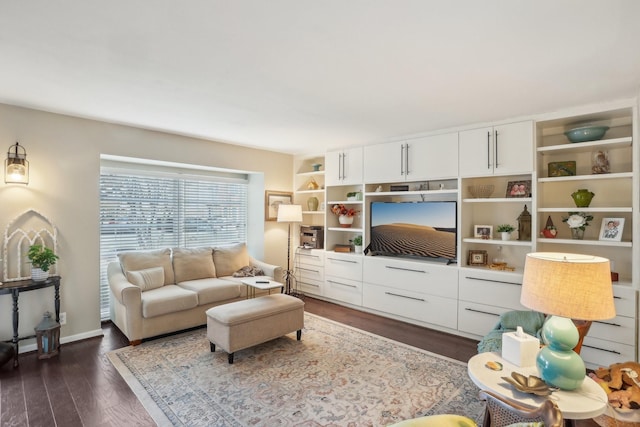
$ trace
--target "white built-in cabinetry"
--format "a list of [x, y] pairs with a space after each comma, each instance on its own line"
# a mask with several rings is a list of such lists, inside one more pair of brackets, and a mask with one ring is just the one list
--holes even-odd
[[342, 150], [327, 152], [325, 157], [326, 167], [326, 177], [325, 181], [327, 186], [338, 185], [361, 184], [363, 176], [363, 147], [356, 147]]
[[[298, 283], [302, 292], [361, 309], [467, 337], [479, 339], [494, 327], [502, 313], [512, 310], [527, 310], [519, 302], [525, 254], [535, 251], [573, 252], [603, 256], [611, 260], [620, 280], [613, 285], [617, 315], [614, 319], [594, 322], [583, 346], [582, 355], [589, 368], [627, 360], [638, 360], [638, 290], [640, 286], [640, 255], [638, 222], [640, 218], [639, 152], [637, 148], [637, 103], [625, 101], [606, 108], [587, 107], [564, 113], [558, 112], [528, 120], [331, 152], [325, 158], [324, 188], [321, 196], [326, 205], [322, 212], [305, 215], [305, 220], [320, 219], [325, 227], [325, 248], [321, 267], [318, 258], [308, 259], [298, 250]], [[335, 244], [348, 244], [356, 235], [362, 235], [365, 248], [369, 239], [370, 204], [374, 201], [419, 201], [424, 200], [458, 200], [458, 263], [450, 265], [435, 262], [333, 252]], [[585, 121], [607, 125], [610, 129], [602, 140], [571, 144], [564, 134], [565, 130]], [[586, 211], [594, 216], [583, 240], [571, 239], [568, 227], [561, 219], [572, 211]], [[519, 216], [526, 210], [531, 216], [531, 234], [525, 238], [515, 231], [510, 240], [502, 241], [495, 227], [506, 222], [517, 228]], [[602, 218], [625, 218], [621, 242], [599, 239]], [[506, 262], [511, 271], [501, 271], [468, 264], [469, 251], [486, 251], [489, 264], [495, 261]], [[339, 203], [360, 211], [351, 228], [343, 228], [329, 208]], [[577, 161], [577, 174], [572, 176], [549, 177], [549, 162]], [[303, 204], [308, 194], [303, 184], [309, 176], [308, 165], [298, 160], [300, 167], [296, 179], [296, 200]], [[583, 187], [597, 194], [588, 208], [576, 208], [570, 194]], [[591, 174], [594, 152], [603, 151], [608, 157], [611, 169], [609, 174]], [[530, 194], [514, 198], [506, 193], [512, 181], [529, 182]], [[472, 197], [469, 186], [494, 185], [491, 196], [480, 198]], [[474, 225], [494, 226], [494, 237], [486, 239], [474, 237]], [[553, 239], [540, 236], [550, 216], [559, 234]], [[363, 200], [347, 200], [347, 193], [362, 192]], [[394, 191], [393, 184], [407, 186], [409, 191]]]
[[533, 121], [528, 121], [512, 123], [481, 128], [459, 132], [459, 167], [460, 175], [464, 177], [473, 176], [481, 176], [497, 174], [516, 174], [533, 171]]
[[458, 172], [457, 162], [458, 154], [458, 132], [418, 138], [394, 142], [370, 145], [364, 147], [364, 183], [384, 183], [410, 181], [421, 181], [439, 178], [457, 178]]
[[318, 296], [322, 296], [324, 287], [325, 251], [321, 249], [313, 249], [297, 248], [294, 256], [295, 288], [300, 293]]

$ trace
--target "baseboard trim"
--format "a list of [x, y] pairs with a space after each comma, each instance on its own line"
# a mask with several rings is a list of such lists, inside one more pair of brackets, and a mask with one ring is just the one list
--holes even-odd
[[[68, 343], [96, 337], [104, 335], [102, 329], [97, 329], [92, 331], [87, 331], [79, 334], [62, 337], [60, 340], [60, 344], [64, 344]], [[19, 354], [37, 351], [37, 344], [35, 342], [25, 345], [20, 345], [19, 350]]]

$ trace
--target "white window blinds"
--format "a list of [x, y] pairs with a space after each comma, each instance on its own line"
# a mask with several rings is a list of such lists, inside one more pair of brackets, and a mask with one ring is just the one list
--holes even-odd
[[229, 174], [218, 176], [188, 176], [166, 173], [150, 174], [127, 171], [116, 171], [104, 168], [100, 178], [100, 275], [101, 319], [109, 319], [109, 290], [106, 271], [108, 263], [117, 259], [117, 253], [121, 251], [173, 247], [217, 246], [239, 242], [246, 242], [247, 230], [248, 184], [246, 177], [229, 178]]

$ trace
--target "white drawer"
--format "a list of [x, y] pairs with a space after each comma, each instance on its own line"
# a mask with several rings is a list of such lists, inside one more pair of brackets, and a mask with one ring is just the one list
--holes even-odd
[[324, 268], [313, 265], [301, 265], [296, 268], [295, 272], [298, 281], [306, 281], [311, 280], [324, 281]]
[[296, 265], [307, 265], [324, 266], [324, 259], [325, 253], [323, 250], [315, 249], [305, 249], [299, 248], [296, 252]]
[[591, 326], [587, 335], [589, 337], [597, 338], [627, 344], [635, 342], [635, 320], [636, 319], [622, 316], [617, 316], [613, 319], [600, 321], [593, 321]]
[[458, 303], [458, 331], [474, 334], [483, 337], [494, 328], [500, 319], [500, 315], [511, 310], [507, 308], [483, 305], [464, 301]]
[[363, 286], [363, 304], [365, 307], [415, 320], [442, 326], [453, 329], [457, 329], [457, 303], [456, 299], [446, 298], [419, 293], [371, 284], [366, 282]]
[[591, 337], [587, 335], [584, 340], [580, 354], [588, 368], [594, 369], [598, 367], [605, 367], [614, 363], [618, 363], [636, 360], [635, 347], [632, 345], [620, 344]]
[[616, 315], [620, 316], [635, 317], [636, 315], [636, 292], [635, 290], [625, 286], [618, 286], [614, 285], [613, 288], [614, 300], [616, 311]]
[[298, 281], [296, 289], [306, 295], [310, 295], [323, 296], [323, 290], [324, 282], [310, 280], [308, 281]]
[[458, 276], [456, 267], [416, 261], [391, 259], [382, 257], [366, 257], [364, 261], [364, 282], [410, 291], [456, 299], [458, 296], [457, 283]]
[[362, 281], [362, 261], [363, 257], [361, 255], [332, 253], [326, 254], [325, 260], [325, 275], [328, 276], [340, 277], [358, 281]]
[[323, 291], [323, 296], [337, 300], [360, 306], [362, 305], [362, 282], [336, 277], [327, 276]]
[[470, 301], [478, 303], [504, 307], [513, 310], [530, 310], [520, 304], [521, 284], [518, 282], [511, 282], [506, 280], [498, 281], [488, 279], [483, 276], [478, 276], [470, 274], [467, 270], [461, 270], [459, 280], [459, 299], [463, 301]]

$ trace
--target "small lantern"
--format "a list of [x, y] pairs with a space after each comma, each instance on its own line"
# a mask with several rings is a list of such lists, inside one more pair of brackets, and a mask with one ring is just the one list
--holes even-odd
[[5, 183], [9, 183], [28, 184], [29, 180], [29, 163], [26, 159], [26, 150], [17, 142], [9, 148], [5, 162]]
[[44, 314], [42, 321], [37, 325], [35, 329], [38, 353], [38, 359], [47, 359], [56, 356], [59, 351], [60, 324], [54, 321], [51, 317], [51, 313], [47, 311]]
[[518, 220], [518, 231], [519, 233], [518, 240], [523, 241], [531, 241], [531, 223], [532, 219], [531, 215], [528, 210], [526, 204], [524, 207], [524, 211], [519, 215]]

